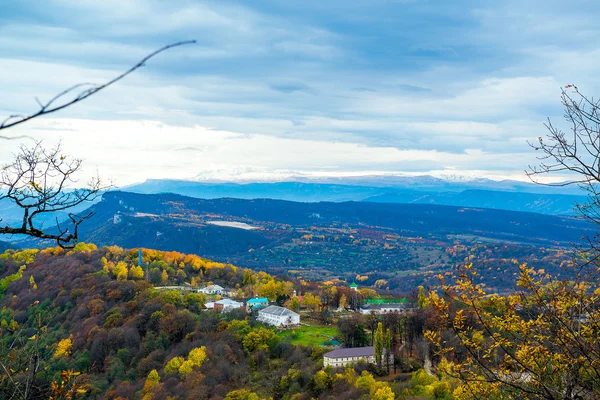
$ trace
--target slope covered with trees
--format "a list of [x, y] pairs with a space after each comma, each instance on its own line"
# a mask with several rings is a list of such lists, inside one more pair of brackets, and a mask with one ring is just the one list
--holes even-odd
[[0, 398], [81, 398], [160, 399], [164, 398], [217, 399], [307, 398], [331, 395], [337, 398], [355, 398], [364, 395], [393, 400], [393, 392], [388, 384], [375, 380], [368, 371], [337, 376], [333, 371], [321, 371], [323, 349], [293, 345], [280, 339], [273, 329], [261, 325], [241, 310], [227, 313], [199, 312], [205, 300], [202, 294], [155, 290], [153, 284], [180, 284], [184, 281], [219, 283], [233, 288], [241, 298], [259, 294], [273, 299], [290, 294], [294, 285], [266, 274], [179, 253], [143, 250], [143, 258], [150, 268], [147, 282], [142, 269], [136, 266], [137, 251], [127, 251], [117, 247], [98, 248], [81, 242], [72, 251], [59, 248], [4, 252], [0, 259]]

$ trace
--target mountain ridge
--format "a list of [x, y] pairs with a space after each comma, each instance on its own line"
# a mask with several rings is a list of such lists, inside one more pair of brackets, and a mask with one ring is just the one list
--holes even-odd
[[416, 184], [411, 181], [404, 181], [403, 185], [381, 186], [369, 186], [354, 184], [301, 182], [243, 183], [214, 183], [172, 180], [148, 180], [143, 183], [126, 187], [125, 191], [146, 194], [173, 193], [198, 198], [212, 199], [226, 197], [246, 199], [266, 198], [305, 202], [332, 201], [336, 202], [351, 201], [364, 201], [398, 203], [415, 203], [481, 207], [517, 211], [526, 211], [557, 215], [575, 215], [574, 203], [587, 201], [584, 195], [575, 195], [552, 188], [532, 186], [526, 186], [527, 190], [538, 190], [538, 192], [524, 192], [522, 187], [511, 181], [510, 187], [503, 190], [484, 187], [458, 185], [446, 182], [444, 187], [434, 186], [430, 187]]

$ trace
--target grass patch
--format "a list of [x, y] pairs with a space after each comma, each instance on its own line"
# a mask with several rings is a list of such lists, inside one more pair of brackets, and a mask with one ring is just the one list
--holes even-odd
[[308, 326], [300, 326], [302, 327], [292, 330], [287, 330], [283, 331], [278, 334], [283, 340], [288, 340], [295, 345], [301, 345], [314, 347], [322, 345], [324, 342], [328, 342], [333, 337], [335, 338], [339, 333], [336, 327]]

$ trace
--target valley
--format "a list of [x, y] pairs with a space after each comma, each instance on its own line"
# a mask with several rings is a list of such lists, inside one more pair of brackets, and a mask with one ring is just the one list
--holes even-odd
[[437, 274], [452, 275], [455, 268], [470, 260], [482, 271], [481, 279], [498, 291], [510, 290], [514, 284], [514, 275], [519, 263], [527, 263], [559, 274], [562, 264], [569, 261], [571, 245], [594, 233], [594, 227], [581, 219], [501, 210], [428, 205], [355, 202], [333, 203], [303, 203], [275, 200], [212, 199], [206, 200], [170, 194], [146, 195], [115, 191], [105, 194], [103, 200], [91, 208], [96, 214], [81, 227], [82, 240], [100, 245], [118, 245], [127, 248], [145, 247], [168, 251], [174, 250], [209, 257], [219, 261], [278, 274], [285, 274], [311, 281], [336, 279], [351, 280], [360, 275], [365, 285], [373, 286], [379, 281], [379, 288], [394, 291], [408, 291], [419, 285], [437, 285]]

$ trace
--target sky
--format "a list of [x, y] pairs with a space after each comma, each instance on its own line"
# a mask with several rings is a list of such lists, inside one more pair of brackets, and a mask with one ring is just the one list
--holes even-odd
[[43, 102], [71, 85], [83, 82], [101, 83], [121, 73], [149, 53], [171, 42], [194, 39], [198, 42], [162, 53], [123, 81], [70, 108], [3, 132], [10, 136], [28, 135], [31, 139], [0, 141], [0, 163], [9, 162], [18, 145], [40, 140], [48, 147], [61, 140], [65, 153], [85, 160], [81, 180], [97, 173], [121, 186], [154, 178], [242, 181], [287, 179], [291, 176], [317, 177], [396, 174], [470, 177], [527, 180], [523, 171], [536, 162], [536, 155], [526, 142], [547, 134], [543, 124], [548, 118], [561, 125], [560, 87], [573, 83], [589, 96], [600, 93], [599, 3], [595, 1], [339, 0], [166, 1], [162, 0], [3, 0], [0, 4], [0, 116], [37, 111], [36, 97]]

